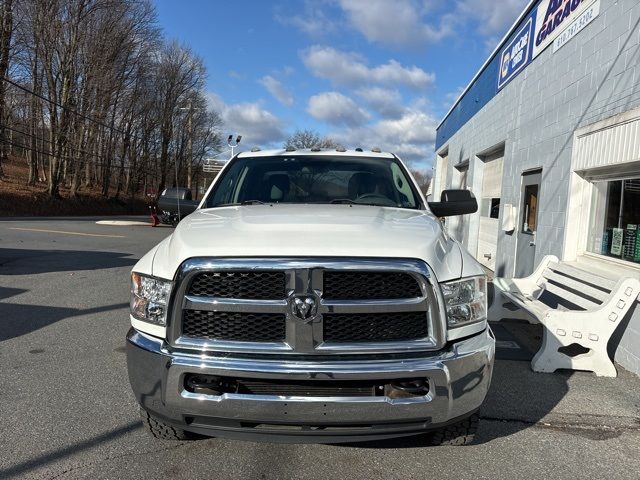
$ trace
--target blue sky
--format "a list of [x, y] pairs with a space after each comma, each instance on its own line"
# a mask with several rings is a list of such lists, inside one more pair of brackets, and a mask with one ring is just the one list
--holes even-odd
[[166, 35], [187, 45], [204, 60], [208, 71], [207, 89], [211, 105], [220, 113], [225, 123], [225, 133], [242, 133], [244, 148], [281, 146], [286, 137], [296, 129], [311, 129], [332, 137], [349, 148], [378, 146], [398, 154], [416, 168], [431, 168], [436, 127], [459, 93], [469, 81], [528, 2], [524, 0], [255, 0], [214, 1], [199, 0], [156, 0], [158, 20]]

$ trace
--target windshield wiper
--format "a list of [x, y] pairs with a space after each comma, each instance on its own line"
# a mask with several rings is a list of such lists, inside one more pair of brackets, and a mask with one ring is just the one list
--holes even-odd
[[341, 198], [339, 199], [335, 199], [331, 201], [330, 200], [330, 204], [357, 204], [356, 202], [350, 199], [346, 198]]
[[217, 205], [217, 207], [239, 206], [252, 205], [267, 205], [267, 203], [260, 200], [255, 199], [253, 200], [247, 200], [240, 202], [230, 203], [226, 203]]

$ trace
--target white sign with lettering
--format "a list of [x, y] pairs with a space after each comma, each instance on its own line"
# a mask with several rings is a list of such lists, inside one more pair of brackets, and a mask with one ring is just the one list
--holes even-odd
[[535, 27], [535, 39], [533, 47], [533, 58], [537, 57], [547, 46], [551, 45], [558, 36], [576, 19], [595, 2], [591, 0], [542, 0], [537, 8]]
[[554, 41], [554, 47], [553, 49], [554, 53], [569, 41], [590, 23], [600, 14], [600, 0], [598, 0], [590, 6], [564, 30], [560, 34]]

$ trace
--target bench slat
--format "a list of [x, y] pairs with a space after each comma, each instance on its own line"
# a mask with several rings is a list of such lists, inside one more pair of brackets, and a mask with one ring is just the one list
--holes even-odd
[[545, 290], [557, 296], [561, 299], [566, 300], [574, 304], [587, 310], [592, 310], [599, 307], [600, 305], [585, 298], [579, 296], [573, 293], [545, 280], [544, 285]]
[[518, 294], [514, 294], [513, 292], [502, 292], [507, 297], [509, 301], [513, 303], [517, 306], [525, 310], [527, 310], [532, 314], [540, 320], [550, 308], [542, 302], [535, 300], [530, 300], [525, 298]]
[[554, 262], [549, 264], [548, 268], [559, 273], [573, 277], [582, 281], [605, 289], [611, 292], [616, 285], [616, 282], [610, 279], [597, 275], [585, 270], [577, 268], [564, 262], [556, 263]]
[[543, 277], [570, 288], [587, 296], [595, 299], [602, 303], [611, 295], [608, 293], [597, 289], [588, 284], [584, 283], [579, 280], [559, 274], [549, 269], [545, 269], [543, 273]]

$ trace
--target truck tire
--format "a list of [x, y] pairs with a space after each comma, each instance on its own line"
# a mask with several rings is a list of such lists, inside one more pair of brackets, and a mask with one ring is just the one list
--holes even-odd
[[140, 411], [140, 415], [145, 428], [153, 437], [164, 440], [189, 440], [194, 438], [190, 433], [178, 428], [169, 425], [160, 420], [156, 417], [150, 414], [145, 410], [141, 408]]
[[452, 424], [435, 431], [431, 434], [430, 441], [431, 445], [445, 445], [456, 446], [467, 445], [473, 442], [479, 423], [479, 414], [475, 413], [466, 419], [458, 423]]

